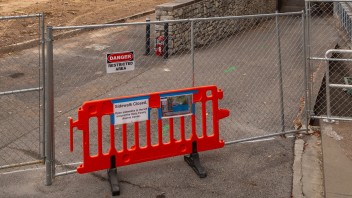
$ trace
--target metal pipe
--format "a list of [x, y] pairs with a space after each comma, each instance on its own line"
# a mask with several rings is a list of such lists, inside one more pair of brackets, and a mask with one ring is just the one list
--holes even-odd
[[195, 67], [194, 52], [194, 21], [191, 21], [191, 50], [192, 66], [192, 87], [196, 86], [195, 85]]
[[54, 95], [53, 88], [54, 90], [53, 81], [53, 41], [53, 37], [52, 32], [53, 30], [51, 26], [47, 27], [46, 54], [46, 65], [45, 96], [45, 138], [46, 138], [45, 145], [45, 156], [46, 174], [46, 178], [45, 185], [49, 186], [52, 184], [53, 174], [53, 164], [54, 160], [52, 150], [53, 152], [54, 119]]
[[317, 60], [332, 61], [343, 61], [343, 62], [347, 61], [351, 62], [352, 60], [352, 59], [348, 59], [334, 58], [322, 58], [316, 57], [312, 57], [308, 59], [313, 60]]
[[329, 65], [329, 61], [326, 61], [326, 71], [325, 78], [326, 96], [326, 100], [327, 116], [330, 117], [331, 115], [331, 111], [330, 107], [331, 109], [330, 102], [330, 88], [329, 84], [330, 82]]
[[340, 49], [331, 49], [327, 50], [325, 54], [325, 58], [328, 59], [330, 55], [330, 54], [335, 52], [336, 53], [352, 53], [352, 50]]
[[[305, 103], [304, 107], [306, 116], [306, 120], [305, 126], [308, 126], [309, 124], [309, 117], [310, 115], [307, 103], [308, 99], [309, 90], [308, 79], [309, 78], [307, 65], [306, 48], [306, 39], [305, 35], [306, 31], [305, 26], [305, 14], [303, 11], [302, 16], [302, 22], [303, 40], [303, 58], [304, 70], [304, 74], [305, 78], [304, 79]], [[307, 134], [308, 132], [308, 127], [307, 129]]]
[[53, 27], [53, 30], [78, 29], [84, 29], [105, 28], [111, 27], [126, 26], [138, 25], [155, 24], [164, 24], [165, 22], [172, 23], [186, 22], [195, 21], [212, 21], [216, 20], [233, 19], [237, 19], [256, 18], [269, 17], [280, 16], [284, 16], [301, 15], [303, 11], [299, 11], [301, 12], [296, 12], [276, 13], [268, 14], [248, 15], [236, 16], [218, 17], [202, 18], [184, 19], [174, 20], [160, 21], [142, 22], [125, 23], [105, 24], [90, 25], [82, 26], [71, 26], [57, 27]]
[[281, 51], [280, 34], [279, 25], [278, 16], [276, 16], [276, 33], [277, 39], [278, 57], [279, 77], [280, 96], [280, 104], [281, 122], [281, 131], [285, 131], [285, 124], [284, 105], [284, 101], [283, 84], [282, 67], [282, 63], [281, 59], [282, 59], [281, 55]]
[[37, 17], [41, 17], [41, 14], [30, 14], [28, 15], [11, 16], [6, 16], [0, 17], [0, 20], [8, 20], [15, 19], [30, 18]]
[[341, 88], [352, 88], [352, 85], [337, 84], [329, 84], [330, 87]]
[[[327, 113], [327, 117], [331, 117], [331, 106], [330, 89], [330, 75], [329, 71], [330, 65], [328, 60], [327, 60], [331, 54], [331, 53], [335, 52], [336, 53], [352, 53], [352, 50], [338, 49], [329, 49], [331, 50], [327, 50], [325, 54], [326, 64], [326, 73], [325, 77], [326, 81], [326, 97]], [[332, 120], [328, 118], [327, 120], [328, 122]]]
[[13, 168], [25, 166], [38, 164], [43, 163], [43, 160], [34, 160], [36, 161], [25, 162], [16, 164], [12, 164], [8, 165], [0, 166], [0, 170], [4, 169]]
[[307, 75], [309, 78], [308, 83], [308, 87], [309, 93], [307, 101], [308, 105], [309, 116], [313, 114], [312, 101], [312, 94], [313, 86], [314, 86], [312, 81], [311, 80], [312, 71], [310, 59], [311, 53], [311, 31], [310, 25], [311, 21], [310, 3], [309, 2], [305, 2], [306, 18], [306, 26], [307, 28], [305, 33], [304, 36], [307, 39], [306, 44], [307, 45], [303, 47], [306, 49], [306, 56], [309, 58], [305, 61], [307, 61]]
[[32, 92], [41, 90], [44, 88], [42, 87], [38, 87], [36, 88], [32, 88], [17, 90], [10, 91], [0, 92], [0, 96], [4, 95], [8, 95], [20, 93]]
[[[38, 136], [39, 143], [38, 148], [39, 148], [38, 152], [41, 158], [44, 159], [45, 154], [42, 151], [43, 146], [42, 131], [42, 127], [41, 127], [44, 122], [41, 122], [42, 114], [41, 115], [42, 108], [41, 104], [43, 97], [40, 95], [42, 94], [39, 90], [38, 95], [38, 113], [39, 117], [38, 128]], [[38, 45], [38, 83], [40, 87], [41, 85], [41, 63], [42, 65], [41, 56], [41, 45]], [[41, 38], [41, 17], [39, 17], [38, 20], [38, 39], [40, 42]]]
[[[45, 14], [43, 13], [41, 13], [41, 48], [42, 56], [41, 75], [42, 87], [45, 87]], [[45, 116], [45, 107], [44, 103], [45, 99], [45, 90], [43, 90], [41, 96], [42, 100], [41, 101], [41, 109], [43, 126], [40, 131], [41, 131], [41, 138], [40, 142], [41, 146], [41, 156], [44, 160], [45, 156], [45, 134], [44, 130]]]
[[328, 119], [333, 120], [337, 121], [335, 120], [346, 121], [352, 121], [352, 118], [348, 117], [343, 117], [333, 116], [327, 117], [329, 116], [311, 116], [312, 118], [317, 119]]
[[284, 132], [268, 134], [268, 135], [259, 136], [250, 138], [246, 138], [238, 140], [225, 142], [225, 145], [235, 144], [245, 142], [256, 140], [263, 139], [271, 137], [283, 135], [291, 133], [296, 133], [300, 132], [307, 131], [307, 129], [302, 129], [298, 130], [293, 130]]
[[77, 170], [71, 170], [73, 171], [68, 171], [62, 172], [55, 174], [55, 177], [64, 176], [66, 175], [73, 174], [77, 173]]
[[169, 25], [166, 21], [164, 24], [164, 41], [163, 56], [164, 59], [167, 59], [169, 55], [169, 44], [168, 46], [169, 36], [168, 32], [169, 30]]
[[[150, 53], [150, 35], [151, 27], [150, 23], [146, 24], [146, 42], [145, 51], [145, 55], [149, 55]], [[150, 18], [146, 18], [146, 22], [151, 22], [150, 21]]]
[[[304, 0], [307, 2], [335, 2], [332, 0]], [[351, 2], [351, 0], [338, 0], [338, 2]]]

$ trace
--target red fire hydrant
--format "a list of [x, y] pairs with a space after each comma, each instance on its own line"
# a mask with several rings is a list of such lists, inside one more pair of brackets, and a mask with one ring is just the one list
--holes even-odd
[[159, 56], [163, 56], [164, 44], [165, 39], [164, 36], [159, 36], [156, 40], [156, 55]]

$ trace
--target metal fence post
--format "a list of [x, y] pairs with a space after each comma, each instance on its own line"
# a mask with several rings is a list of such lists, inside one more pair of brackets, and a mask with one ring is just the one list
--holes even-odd
[[[283, 96], [284, 98], [283, 89], [283, 83], [282, 70], [281, 53], [280, 33], [279, 26], [278, 15], [276, 15], [276, 30], [277, 38], [278, 56], [279, 76], [280, 97], [280, 103], [281, 119], [281, 123], [282, 129], [281, 127], [282, 132], [285, 131], [285, 127], [284, 108], [284, 103]], [[276, 11], [276, 14], [278, 14], [278, 11]]]
[[308, 72], [307, 77], [309, 78], [308, 81], [308, 85], [309, 93], [307, 101], [308, 109], [309, 113], [309, 117], [313, 115], [314, 113], [314, 111], [312, 107], [312, 101], [313, 85], [313, 81], [311, 67], [311, 59], [310, 61], [311, 54], [310, 56], [311, 50], [311, 40], [310, 36], [311, 34], [311, 29], [310, 25], [311, 21], [311, 15], [310, 2], [305, 2], [306, 16], [306, 27], [307, 27], [305, 35], [306, 37], [306, 47], [305, 45], [307, 60], [307, 70]]
[[330, 88], [329, 83], [330, 79], [329, 68], [329, 60], [327, 60], [326, 63], [326, 72], [325, 76], [326, 98], [326, 103], [327, 107], [326, 105], [327, 111], [327, 121], [330, 122], [331, 120], [330, 121], [331, 114], [330, 97]]
[[304, 108], [306, 115], [306, 122], [307, 134], [308, 132], [309, 116], [310, 116], [308, 112], [309, 112], [309, 110], [307, 106], [309, 94], [309, 84], [308, 86], [309, 78], [309, 72], [307, 67], [306, 46], [306, 34], [305, 11], [303, 11], [302, 16], [302, 24], [303, 42], [303, 55], [304, 73], [304, 78], [305, 98], [305, 103]]
[[[146, 25], [146, 42], [145, 55], [149, 55], [150, 53], [150, 33], [151, 27], [150, 23], [149, 23], [147, 24]], [[146, 18], [146, 22], [151, 22], [150, 21], [150, 18]]]
[[194, 57], [194, 22], [195, 21], [191, 20], [191, 49], [192, 65], [192, 87], [196, 86], [195, 85], [195, 64], [194, 60], [195, 62]]
[[[41, 58], [42, 64], [40, 69], [42, 70], [41, 73], [42, 88], [43, 87], [45, 87], [45, 24], [45, 17], [44, 13], [41, 13], [41, 53], [42, 57]], [[45, 99], [45, 89], [43, 89], [41, 96], [41, 105], [42, 117], [43, 127], [42, 127], [40, 139], [41, 149], [40, 154], [41, 152], [41, 158], [44, 159], [45, 157], [45, 131], [44, 127], [45, 119], [45, 103], [44, 105]]]
[[168, 35], [169, 24], [167, 23], [168, 22], [164, 23], [164, 52], [163, 50], [164, 57], [163, 55], [164, 59], [167, 59], [169, 55], [168, 52], [169, 51], [168, 40], [169, 40]]
[[47, 29], [46, 52], [47, 50], [46, 57], [46, 72], [45, 79], [46, 77], [45, 84], [45, 139], [46, 137], [45, 146], [45, 150], [46, 178], [45, 185], [52, 185], [53, 171], [53, 147], [54, 117], [54, 95], [53, 88], [54, 90], [53, 81], [53, 43], [52, 28], [50, 25]]

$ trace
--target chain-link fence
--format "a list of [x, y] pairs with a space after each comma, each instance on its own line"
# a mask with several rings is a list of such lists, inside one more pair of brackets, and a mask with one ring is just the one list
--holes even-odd
[[[77, 117], [77, 110], [84, 101], [159, 91], [214, 84], [224, 90], [224, 98], [220, 102], [220, 107], [231, 110], [231, 116], [220, 122], [221, 137], [228, 143], [233, 143], [295, 132], [299, 130], [306, 130], [302, 125], [306, 124], [305, 107], [306, 91], [304, 78], [306, 74], [304, 56], [304, 12], [225, 17], [202, 19], [192, 19], [152, 22], [142, 22], [118, 24], [68, 27], [48, 27], [47, 61], [49, 74], [53, 68], [53, 84], [47, 83], [47, 90], [55, 90], [49, 94], [47, 106], [54, 105], [54, 112], [47, 111], [48, 119], [54, 121], [55, 125], [47, 128], [55, 131], [55, 136], [47, 135], [48, 147], [54, 150], [47, 157], [47, 168], [52, 169], [52, 173], [57, 176], [69, 173], [78, 164], [73, 162], [82, 161], [82, 134], [74, 130], [75, 151], [69, 154], [69, 125], [67, 117], [72, 116], [75, 121]], [[134, 52], [135, 70], [115, 73], [107, 73], [107, 55], [116, 52]], [[80, 30], [81, 34], [75, 37], [53, 41], [52, 34], [68, 29]], [[103, 151], [109, 150], [109, 117], [103, 117]], [[97, 121], [93, 119], [90, 123], [90, 138], [92, 154], [97, 150], [97, 141], [96, 134]], [[207, 126], [211, 126], [211, 104], [207, 104]], [[121, 126], [115, 125], [116, 145], [120, 140]], [[196, 120], [197, 133], [201, 134], [200, 120]], [[202, 118], [200, 107], [196, 105], [196, 116]], [[187, 129], [191, 123], [187, 116], [184, 121]], [[151, 109], [151, 117], [157, 116], [157, 109]], [[156, 133], [157, 123], [152, 123], [152, 133]], [[128, 140], [134, 141], [133, 133], [128, 133]], [[47, 184], [51, 183], [51, 176], [47, 175]], [[146, 126], [140, 123], [140, 132]], [[176, 118], [174, 126], [179, 126], [179, 122]], [[140, 137], [141, 142], [145, 142], [145, 137]], [[49, 165], [54, 160], [56, 167]], [[169, 127], [165, 124], [162, 129]], [[160, 33], [164, 29], [169, 31]], [[150, 39], [145, 37], [150, 34]], [[121, 144], [114, 147], [120, 148]]]
[[[236, 142], [279, 132], [293, 131], [296, 124], [299, 129], [305, 123], [304, 108], [302, 104], [306, 98], [304, 90], [304, 78], [305, 74], [304, 65], [303, 20], [302, 13], [279, 15], [260, 17], [226, 19], [231, 21], [230, 25], [225, 26], [222, 31], [228, 34], [221, 39], [217, 39], [217, 32], [210, 33], [208, 39], [213, 42], [195, 49], [195, 81], [197, 85], [215, 84], [224, 90], [225, 98], [219, 103], [232, 112], [231, 116], [223, 121], [222, 134], [225, 140], [236, 140]], [[204, 21], [196, 21], [199, 26], [206, 25]]]
[[351, 51], [343, 49], [350, 49], [351, 43], [351, 28], [352, 26], [351, 21], [352, 1], [331, 2], [327, 1], [307, 1], [306, 4], [308, 23], [308, 51], [310, 70], [310, 86], [311, 99], [310, 104], [311, 114], [313, 118], [323, 118], [332, 119], [351, 120], [352, 116], [351, 86], [349, 86], [352, 72], [351, 58]]
[[37, 164], [43, 162], [44, 150], [43, 115], [42, 117], [43, 101], [43, 60], [44, 34], [43, 36], [44, 26], [44, 18], [43, 14], [33, 14], [35, 15], [9, 16], [0, 17], [0, 95], [0, 133], [1, 137], [0, 142], [0, 171], [6, 171], [10, 168], [16, 168], [24, 165]]

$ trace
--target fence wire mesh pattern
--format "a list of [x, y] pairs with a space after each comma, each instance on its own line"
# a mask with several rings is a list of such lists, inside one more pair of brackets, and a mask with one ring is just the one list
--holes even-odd
[[351, 60], [352, 57], [350, 53], [339, 53], [338, 50], [327, 54], [327, 50], [336, 49], [350, 49], [352, 24], [351, 15], [352, 1], [334, 2], [318, 2], [312, 1], [306, 3], [308, 24], [308, 40], [309, 44], [308, 50], [310, 70], [310, 88], [311, 96], [310, 107], [312, 115], [318, 117], [326, 117], [326, 116], [345, 119], [351, 119], [352, 115], [350, 88], [336, 87], [331, 87], [331, 84], [345, 85], [349, 85], [352, 72]]
[[[192, 87], [192, 72], [191, 57], [188, 49], [180, 50], [172, 56], [176, 58], [165, 59], [161, 56], [154, 56], [154, 49], [151, 50], [150, 55], [145, 55], [146, 28], [145, 25], [133, 25], [100, 29], [82, 33], [83, 41], [74, 38], [56, 41], [54, 43], [55, 113], [56, 145], [56, 158], [58, 164], [64, 164], [81, 160], [82, 156], [81, 149], [76, 149], [73, 154], [69, 153], [68, 130], [67, 117], [71, 116], [76, 119], [77, 111], [78, 107], [85, 101], [129, 95], [147, 93], [163, 90]], [[106, 58], [108, 53], [134, 51], [135, 71], [106, 74]], [[92, 121], [91, 149], [96, 150], [97, 143], [96, 122]], [[105, 143], [109, 143], [109, 129], [110, 119], [103, 119], [104, 133], [103, 138]], [[82, 138], [80, 133], [75, 132], [75, 140], [76, 148], [81, 148]], [[155, 45], [155, 26], [151, 24], [151, 49]], [[117, 133], [121, 133], [119, 126], [116, 126], [116, 137], [122, 137]], [[190, 28], [190, 23], [183, 23], [186, 27], [184, 28]], [[151, 111], [151, 117], [155, 116], [157, 112]], [[132, 140], [132, 133], [128, 133], [129, 140]], [[152, 131], [157, 126], [152, 126]], [[144, 124], [141, 124], [141, 132]], [[117, 138], [117, 142], [122, 140]], [[132, 125], [127, 128], [131, 129]], [[119, 148], [118, 144], [115, 148]], [[95, 125], [95, 132], [93, 129]]]
[[[42, 83], [42, 51], [41, 47], [42, 35], [42, 19], [43, 15], [37, 13], [36, 15], [16, 16], [0, 17], [0, 80], [0, 132], [1, 136], [0, 143], [0, 171], [6, 171], [7, 168], [24, 164], [31, 164], [43, 158], [43, 134], [41, 128], [42, 123], [41, 109], [43, 100], [41, 91]], [[31, 39], [30, 42], [24, 43], [27, 39]], [[35, 48], [25, 49], [32, 46]]]
[[[231, 113], [230, 117], [220, 121], [221, 137], [226, 141], [263, 135], [279, 132], [293, 130], [295, 125], [299, 128], [304, 122], [305, 87], [304, 82], [305, 69], [304, 65], [303, 21], [302, 12], [288, 14], [275, 14], [251, 17], [234, 17], [200, 20], [151, 22], [150, 31], [146, 33], [146, 23], [120, 24], [116, 27], [95, 28], [81, 32], [77, 37], [53, 41], [55, 125], [55, 160], [57, 171], [74, 169], [76, 165], [66, 165], [82, 160], [82, 133], [74, 129], [74, 144], [76, 149], [70, 154], [69, 149], [69, 125], [67, 117], [71, 116], [77, 120], [77, 111], [84, 101], [146, 93], [213, 84], [224, 90], [224, 98], [220, 102], [219, 107], [229, 109]], [[130, 52], [134, 52], [135, 70], [115, 73], [106, 73], [107, 55], [116, 52]], [[97, 120], [92, 118], [90, 124], [91, 155], [97, 152]], [[103, 118], [103, 151], [107, 151], [110, 145], [109, 125], [110, 117]], [[207, 133], [212, 134], [211, 103], [206, 103]], [[196, 122], [197, 134], [201, 136], [201, 107], [196, 105]], [[121, 148], [121, 126], [115, 125], [115, 148]], [[127, 126], [128, 147], [132, 146], [134, 138], [133, 124]], [[152, 145], [157, 141], [157, 121], [151, 123]], [[175, 139], [179, 138], [180, 119], [174, 119]], [[53, 27], [54, 35], [62, 30], [71, 29], [76, 27]], [[146, 50], [146, 36], [151, 34], [149, 55]], [[191, 127], [190, 117], [184, 117], [186, 131]], [[152, 109], [150, 120], [158, 120], [157, 110]], [[142, 132], [139, 138], [142, 146], [146, 143]], [[163, 131], [170, 127], [167, 122], [163, 122]], [[145, 131], [145, 123], [140, 123], [140, 131]], [[171, 138], [166, 134], [162, 139], [166, 142]], [[161, 40], [164, 45], [161, 50], [157, 47]], [[76, 29], [83, 29], [88, 27], [78, 27]]]
[[[232, 24], [225, 27], [223, 32], [229, 34], [218, 40], [218, 36], [215, 32], [209, 35], [209, 40], [214, 41], [195, 49], [195, 81], [197, 85], [215, 84], [224, 90], [225, 96], [220, 105], [231, 110], [231, 116], [223, 121], [222, 128], [222, 134], [225, 140], [231, 140], [266, 135], [270, 133], [290, 130], [294, 129], [294, 123], [301, 125], [304, 109], [300, 109], [300, 101], [304, 102], [304, 76], [303, 37], [302, 15], [285, 16], [242, 19], [234, 19]], [[196, 22], [203, 26], [205, 22]], [[236, 27], [244, 27], [239, 29]]]

